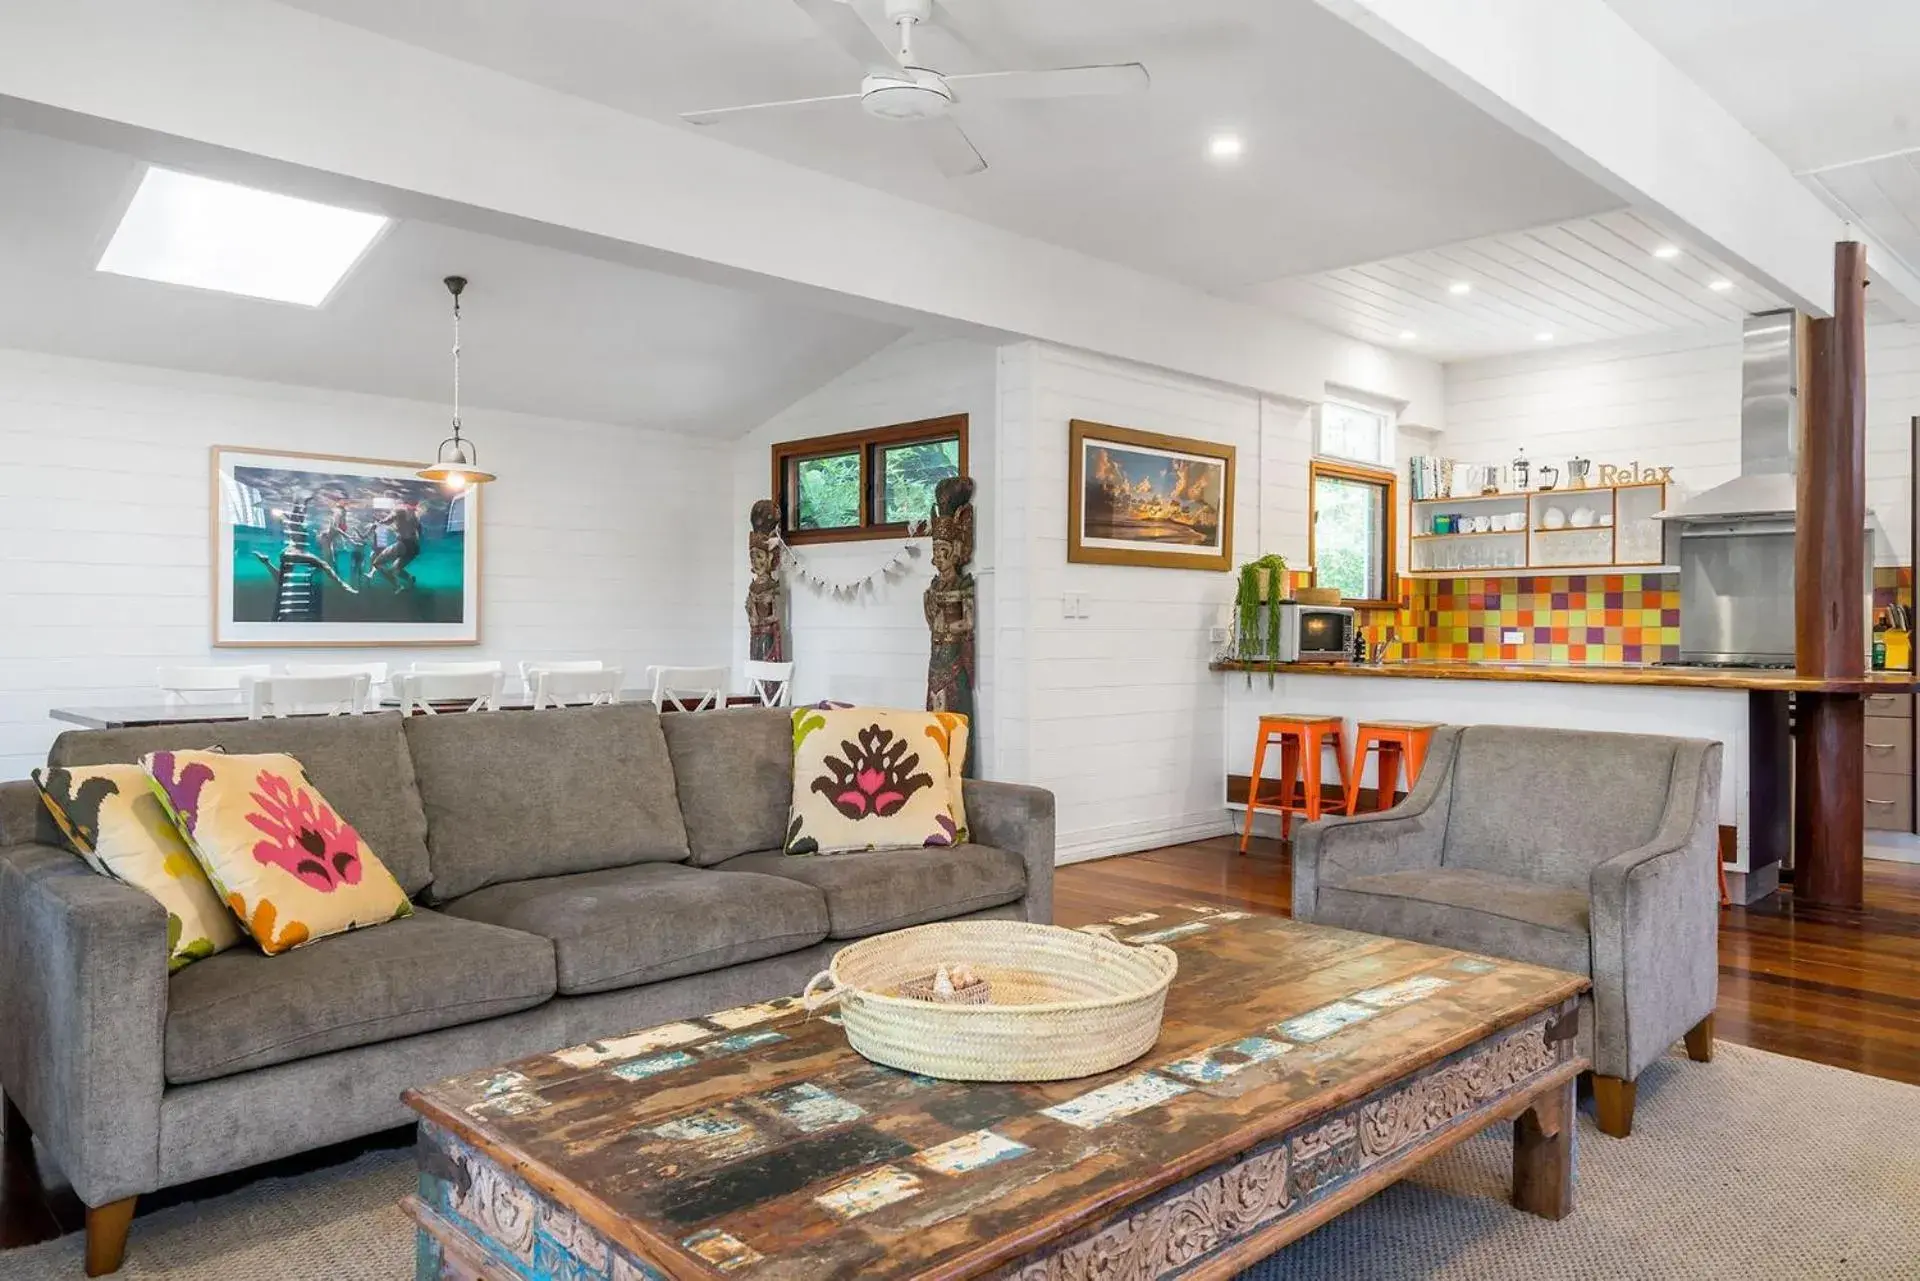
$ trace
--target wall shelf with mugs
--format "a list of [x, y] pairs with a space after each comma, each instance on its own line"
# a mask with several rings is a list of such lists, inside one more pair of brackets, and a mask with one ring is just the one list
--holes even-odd
[[1631, 571], [1639, 573], [1678, 572], [1664, 557], [1664, 527], [1656, 515], [1666, 506], [1665, 483], [1655, 482], [1412, 500], [1411, 578], [1490, 577]]

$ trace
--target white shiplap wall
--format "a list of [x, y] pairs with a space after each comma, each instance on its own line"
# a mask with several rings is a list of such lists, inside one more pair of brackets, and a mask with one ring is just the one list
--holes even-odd
[[[1224, 679], [1206, 668], [1233, 590], [1231, 574], [1067, 563], [1068, 422], [1077, 418], [1233, 444], [1239, 458], [1233, 516], [1236, 563], [1270, 549], [1300, 557], [1305, 541], [1306, 412], [1247, 392], [1044, 344], [1026, 343], [1003, 349], [1000, 360], [1002, 457], [1001, 640], [1005, 654], [1001, 734], [1020, 749], [1020, 776], [1057, 794], [1058, 859], [1067, 862], [1225, 832]], [[1084, 593], [1090, 618], [1064, 618], [1062, 596]], [[1271, 548], [1262, 541], [1262, 525], [1274, 530]]]
[[[725, 550], [734, 589], [730, 617], [736, 666], [749, 656], [744, 604], [749, 577], [746, 562], [747, 511], [755, 500], [769, 496], [771, 446], [777, 442], [962, 413], [969, 415], [969, 465], [978, 483], [975, 572], [980, 599], [977, 710], [983, 729], [991, 722], [993, 629], [990, 609], [994, 571], [995, 347], [979, 341], [913, 333], [854, 367], [752, 431], [733, 448], [733, 501]], [[832, 699], [880, 706], [923, 707], [930, 642], [921, 599], [932, 573], [924, 537], [908, 571], [853, 600], [835, 599], [795, 583], [789, 590], [790, 655], [796, 663], [794, 701]], [[818, 574], [840, 581], [861, 578], [899, 550], [903, 539], [807, 545], [796, 550]], [[981, 763], [989, 774], [994, 764], [995, 737], [983, 732]]]
[[[49, 706], [149, 702], [156, 665], [361, 657], [404, 665], [427, 650], [211, 650], [208, 594], [209, 446], [221, 444], [387, 458], [420, 456], [444, 433], [445, 409], [436, 405], [0, 350], [0, 778], [18, 778], [40, 763], [59, 726], [45, 716]], [[478, 410], [466, 422], [502, 479], [488, 489], [483, 519], [482, 645], [438, 656], [522, 658], [594, 657], [622, 664], [637, 687], [649, 663], [723, 662], [729, 646], [730, 549], [738, 539], [722, 500], [728, 492], [728, 449], [723, 445], [622, 426], [553, 420]]]
[[[1451, 364], [1445, 370], [1447, 426], [1441, 452], [1461, 460], [1506, 461], [1523, 445], [1531, 461], [1561, 464], [1576, 453], [1598, 463], [1670, 465], [1683, 492], [1697, 492], [1739, 474], [1740, 338], [1737, 325], [1682, 334]], [[1909, 521], [1909, 420], [1920, 411], [1920, 326], [1889, 324], [1868, 329], [1867, 389], [1868, 499], [1884, 533], [1875, 542], [1879, 563], [1906, 562]]]

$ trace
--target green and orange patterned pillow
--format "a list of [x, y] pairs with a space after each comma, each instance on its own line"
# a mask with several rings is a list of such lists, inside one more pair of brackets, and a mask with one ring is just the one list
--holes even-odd
[[790, 855], [955, 845], [968, 839], [960, 779], [967, 747], [968, 719], [958, 714], [877, 709], [809, 707], [793, 711], [794, 781], [785, 849]]
[[95, 871], [145, 892], [167, 910], [169, 972], [234, 946], [243, 935], [158, 798], [143, 767], [134, 764], [54, 768], [33, 776], [43, 803], [69, 849], [84, 858]]
[[355, 830], [325, 801], [295, 758], [283, 754], [233, 755], [211, 751], [166, 751], [142, 757], [152, 787], [241, 928], [270, 956], [330, 935], [409, 916], [412, 908], [403, 890]]

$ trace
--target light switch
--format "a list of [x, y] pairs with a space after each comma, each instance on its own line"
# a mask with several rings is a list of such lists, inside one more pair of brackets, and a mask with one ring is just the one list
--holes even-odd
[[1524, 643], [1524, 633], [1518, 629], [1507, 629], [1502, 631], [1502, 645], [1507, 646], [1517, 646]]
[[1088, 617], [1087, 607], [1085, 594], [1080, 592], [1065, 592], [1062, 599], [1062, 614], [1064, 618], [1075, 619]]

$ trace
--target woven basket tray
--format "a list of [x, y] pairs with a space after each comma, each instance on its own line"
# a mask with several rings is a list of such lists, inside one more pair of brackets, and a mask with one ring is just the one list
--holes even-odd
[[[1158, 944], [1134, 947], [1078, 931], [1026, 922], [981, 921], [927, 925], [866, 939], [841, 949], [802, 994], [810, 1011], [838, 1000], [849, 1043], [862, 1056], [887, 1066], [944, 1079], [991, 1081], [1039, 1081], [1094, 1075], [1125, 1064], [1149, 1050], [1158, 1038], [1166, 992], [1177, 970], [1177, 955]], [[985, 1004], [936, 1003], [900, 995], [902, 985], [956, 963], [970, 966], [991, 984], [992, 1001]]]

